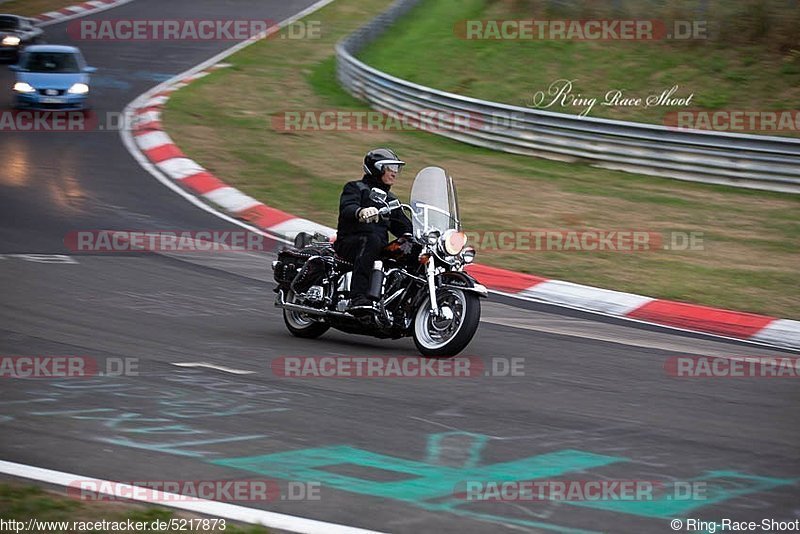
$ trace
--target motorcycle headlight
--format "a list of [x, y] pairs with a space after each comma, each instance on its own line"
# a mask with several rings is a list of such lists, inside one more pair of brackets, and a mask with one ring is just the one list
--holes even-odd
[[35, 89], [29, 84], [25, 82], [16, 82], [13, 88], [15, 92], [26, 93], [30, 93], [35, 92]]
[[460, 254], [466, 244], [467, 240], [466, 235], [462, 232], [457, 231], [453, 229], [450, 229], [445, 232], [441, 239], [442, 247], [447, 255], [454, 256]]
[[15, 36], [7, 36], [2, 39], [2, 44], [5, 46], [17, 46], [20, 44], [21, 40], [19, 37]]
[[470, 247], [465, 247], [461, 255], [463, 262], [467, 264], [473, 263], [475, 258], [476, 252], [474, 248]]
[[89, 85], [82, 83], [74, 83], [67, 92], [70, 94], [85, 94], [89, 92]]

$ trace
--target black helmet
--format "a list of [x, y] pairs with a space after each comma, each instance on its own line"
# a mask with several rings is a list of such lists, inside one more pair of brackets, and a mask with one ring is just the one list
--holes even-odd
[[365, 174], [375, 179], [380, 178], [383, 174], [384, 165], [396, 165], [401, 166], [405, 165], [392, 150], [385, 148], [378, 148], [372, 150], [365, 155], [363, 167]]

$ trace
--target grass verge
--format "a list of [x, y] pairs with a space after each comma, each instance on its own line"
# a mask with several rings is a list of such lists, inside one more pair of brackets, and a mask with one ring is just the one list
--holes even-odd
[[[661, 15], [671, 14], [671, 19], [708, 19], [709, 40], [668, 41], [485, 40], [465, 39], [457, 36], [464, 20], [483, 21], [530, 19], [536, 11], [533, 0], [501, 2], [482, 0], [423, 0], [404, 21], [366, 50], [363, 57], [367, 63], [399, 77], [447, 91], [520, 106], [534, 106], [534, 93], [547, 90], [557, 79], [573, 80], [571, 96], [598, 100], [588, 116], [662, 124], [667, 113], [684, 109], [727, 110], [795, 110], [800, 99], [800, 10], [784, 4], [771, 17], [779, 21], [797, 20], [783, 50], [773, 48], [778, 36], [771, 33], [778, 24], [767, 14], [762, 15], [770, 24], [770, 31], [764, 39], [740, 39], [724, 32], [736, 24], [748, 24], [738, 34], [745, 35], [750, 26], [759, 26], [759, 10], [712, 0], [706, 4], [704, 13], [673, 11], [675, 1], [652, 5], [645, 2], [639, 7], [645, 12], [585, 13], [587, 3], [597, 10], [604, 3], [590, 2], [561, 3], [562, 12], [553, 14], [552, 19], [622, 18], [627, 19], [659, 19]], [[694, 94], [689, 107], [626, 103], [607, 106], [602, 104], [608, 91], [620, 90], [626, 99], [660, 94], [676, 85], [680, 87], [672, 98], [684, 98]], [[552, 111], [577, 115], [590, 107], [584, 102], [545, 96], [540, 105]], [[776, 135], [800, 135], [800, 123], [794, 131], [762, 132]], [[764, 0], [761, 10], [778, 9], [776, 2]]]
[[260, 42], [225, 60], [232, 66], [217, 71], [176, 93], [170, 100], [164, 117], [165, 127], [182, 150], [225, 181], [272, 206], [335, 227], [339, 194], [344, 182], [360, 177], [363, 154], [374, 146], [391, 146], [409, 163], [396, 192], [407, 199], [412, 176], [426, 165], [443, 165], [457, 180], [465, 229], [479, 231], [526, 229], [637, 229], [660, 233], [677, 231], [703, 233], [703, 250], [658, 250], [642, 253], [596, 252], [478, 251], [482, 263], [569, 281], [675, 300], [787, 317], [800, 317], [800, 286], [797, 282], [800, 259], [800, 197], [677, 181], [506, 154], [476, 148], [426, 133], [389, 131], [286, 132], [273, 128], [273, 115], [289, 110], [365, 110], [365, 106], [342, 91], [335, 80], [334, 43], [387, 6], [389, 0], [338, 0], [308, 18], [320, 23], [322, 38], [299, 40], [277, 38]]
[[[54, 491], [47, 491], [37, 486], [18, 483], [0, 483], [0, 516], [5, 521], [14, 520], [26, 523], [31, 519], [41, 522], [69, 522], [69, 526], [51, 524], [48, 533], [77, 532], [88, 530], [98, 533], [116, 534], [120, 530], [73, 528], [75, 522], [116, 522], [127, 525], [127, 521], [146, 523], [151, 526], [154, 521], [169, 523], [172, 519], [196, 521], [191, 523], [174, 522], [174, 528], [160, 529], [147, 529], [147, 532], [166, 533], [176, 533], [188, 530], [195, 532], [219, 532], [223, 530], [231, 534], [268, 534], [269, 530], [263, 527], [236, 525], [227, 520], [224, 530], [218, 522], [215, 528], [204, 529], [202, 521], [197, 523], [203, 517], [186, 513], [177, 513], [169, 509], [124, 502], [92, 501], [83, 501], [60, 494]], [[201, 528], [188, 528], [189, 524], [193, 527], [198, 526]]]

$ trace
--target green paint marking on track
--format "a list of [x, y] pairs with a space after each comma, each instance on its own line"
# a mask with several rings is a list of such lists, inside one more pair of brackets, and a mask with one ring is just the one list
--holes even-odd
[[[407, 460], [348, 446], [333, 446], [245, 457], [210, 460], [213, 464], [235, 468], [276, 478], [301, 481], [317, 481], [327, 486], [345, 491], [406, 502], [430, 511], [442, 511], [489, 522], [513, 524], [568, 534], [585, 534], [589, 531], [520, 518], [473, 511], [466, 508], [475, 502], [466, 499], [464, 493], [467, 481], [500, 483], [552, 478], [627, 461], [624, 457], [602, 455], [580, 450], [565, 449], [506, 462], [481, 465], [481, 456], [489, 436], [464, 432], [447, 432], [429, 435], [426, 461]], [[665, 495], [658, 495], [652, 500], [560, 501], [564, 504], [657, 519], [683, 517], [696, 508], [719, 503], [737, 497], [797, 483], [797, 479], [782, 479], [749, 475], [733, 471], [713, 471], [687, 482], [706, 482], [704, 498], [669, 498]], [[340, 471], [350, 466], [394, 472], [401, 475], [398, 480], [375, 480], [333, 472], [329, 470], [338, 466]], [[449, 452], [451, 456], [449, 463], [462, 462], [462, 466], [443, 465]]]
[[[458, 486], [467, 481], [517, 481], [522, 476], [534, 479], [560, 476], [565, 473], [597, 467], [623, 461], [625, 459], [574, 450], [565, 450], [486, 466], [459, 468], [436, 465], [384, 455], [346, 446], [340, 446], [296, 451], [259, 456], [214, 460], [215, 464], [238, 468], [268, 476], [296, 480], [314, 480], [342, 490], [405, 501], [416, 502], [454, 496]], [[409, 479], [390, 481], [376, 481], [330, 472], [323, 468], [342, 464], [353, 464], [358, 466], [376, 468], [415, 476]]]
[[705, 482], [705, 490], [694, 497], [681, 498], [675, 495], [671, 487], [665, 488], [665, 492], [652, 500], [608, 500], [586, 501], [564, 501], [565, 504], [654, 518], [665, 518], [686, 517], [694, 509], [719, 503], [740, 496], [767, 491], [782, 486], [795, 484], [797, 480], [748, 475], [734, 471], [713, 471], [687, 481], [691, 484], [698, 482]]

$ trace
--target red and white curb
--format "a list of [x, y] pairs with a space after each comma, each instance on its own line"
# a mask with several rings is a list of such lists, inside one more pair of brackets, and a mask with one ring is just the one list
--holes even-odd
[[42, 14], [31, 18], [38, 21], [38, 26], [42, 27], [85, 16], [94, 13], [107, 10], [134, 1], [132, 0], [92, 0], [85, 2]]
[[143, 99], [132, 110], [131, 132], [135, 146], [156, 168], [184, 189], [220, 208], [232, 217], [247, 222], [271, 235], [290, 240], [300, 231], [318, 231], [329, 235], [336, 233], [333, 229], [270, 207], [219, 180], [200, 165], [185, 156], [162, 129], [161, 112], [171, 93], [208, 74], [227, 65], [218, 64], [180, 78]]
[[530, 300], [563, 306], [575, 309], [685, 330], [693, 331], [791, 349], [800, 349], [800, 321], [791, 320], [664, 300], [628, 293], [548, 279], [480, 265], [475, 265], [467, 269], [488, 287], [501, 293]]
[[[679, 329], [699, 332], [793, 349], [800, 349], [800, 322], [789, 320], [656, 299], [639, 295], [548, 279], [480, 265], [472, 265], [468, 269], [485, 285], [494, 291], [514, 297]], [[300, 231], [336, 234], [333, 229], [270, 207], [226, 184], [195, 162], [185, 156], [162, 129], [161, 112], [171, 93], [225, 65], [218, 63], [231, 52], [211, 60], [155, 88], [138, 98], [128, 109], [134, 116], [129, 148], [138, 153], [145, 166], [155, 167], [174, 184], [180, 184], [181, 189], [219, 207], [232, 219], [246, 222], [253, 227], [289, 241]], [[254, 41], [239, 44], [245, 46]]]
[[[123, 128], [121, 134], [125, 146], [143, 167], [165, 184], [199, 207], [227, 220], [254, 230], [258, 230], [211, 208], [172, 184], [169, 180], [180, 181], [184, 187], [237, 214], [243, 209], [254, 209], [266, 217], [255, 216], [254, 220], [279, 221], [273, 225], [276, 229], [291, 228], [297, 219], [276, 209], [268, 212], [256, 209], [260, 203], [232, 188], [226, 186], [183, 155], [177, 148], [157, 150], [169, 143], [161, 142], [169, 139], [160, 129], [160, 111], [169, 93], [204, 75], [199, 73], [206, 67], [217, 63], [223, 58], [256, 41], [259, 36], [235, 46], [176, 78], [149, 91], [127, 106], [125, 111], [128, 117], [133, 110], [137, 110], [136, 132], [137, 142], [132, 141], [131, 132]], [[227, 503], [199, 499], [189, 502], [182, 502], [178, 495], [171, 495], [161, 505], [202, 514], [265, 526], [285, 531], [310, 534], [381, 534], [380, 532], [235, 505]], [[94, 480], [96, 487], [113, 488], [113, 491], [102, 493], [129, 500], [144, 500], [137, 497], [133, 487], [98, 479], [0, 460], [0, 473], [66, 487], [78, 480]], [[44, 21], [40, 26], [48, 25], [127, 3], [133, 0], [97, 0], [80, 5], [95, 8], [77, 10], [77, 6], [41, 15], [38, 19]], [[325, 6], [334, 0], [321, 0], [279, 25], [284, 26]], [[165, 137], [152, 136], [138, 140], [148, 133], [160, 134]], [[134, 105], [142, 100], [144, 105]]]

